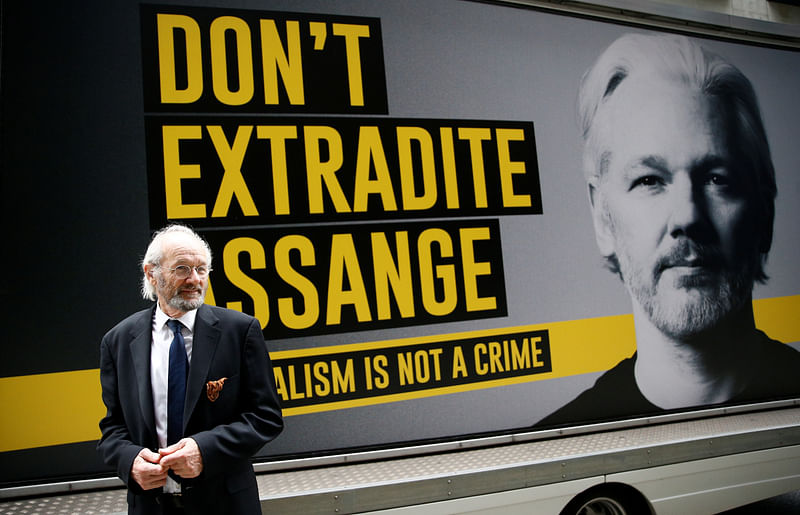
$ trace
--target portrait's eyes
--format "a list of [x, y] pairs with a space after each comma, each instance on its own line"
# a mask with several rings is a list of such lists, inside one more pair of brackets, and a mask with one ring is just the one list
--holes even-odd
[[706, 172], [703, 178], [703, 182], [705, 186], [720, 194], [731, 195], [736, 195], [742, 193], [741, 189], [741, 185], [737, 183], [736, 176], [728, 169], [721, 167], [716, 167]]
[[656, 175], [643, 175], [634, 179], [631, 183], [629, 190], [633, 190], [637, 188], [642, 188], [642, 187], [650, 189], [659, 187], [664, 185], [664, 180], [660, 177]]
[[705, 183], [709, 185], [722, 186], [729, 186], [732, 182], [729, 176], [726, 172], [715, 171], [711, 171], [706, 174]]

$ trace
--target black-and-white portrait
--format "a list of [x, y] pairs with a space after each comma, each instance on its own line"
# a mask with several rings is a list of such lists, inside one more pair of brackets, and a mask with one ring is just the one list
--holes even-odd
[[577, 108], [584, 142], [583, 165], [597, 246], [611, 272], [618, 274], [632, 301], [637, 348], [635, 354], [601, 376], [593, 386], [540, 423], [556, 424], [579, 420], [603, 419], [696, 406], [760, 400], [800, 393], [800, 353], [758, 330], [753, 315], [752, 290], [755, 283], [769, 280], [765, 268], [772, 240], [776, 183], [770, 152], [754, 89], [739, 68], [684, 36], [627, 34], [612, 42], [581, 79]]

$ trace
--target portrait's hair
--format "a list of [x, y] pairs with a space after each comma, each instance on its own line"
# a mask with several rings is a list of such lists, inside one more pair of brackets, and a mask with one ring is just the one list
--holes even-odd
[[[663, 35], [626, 34], [615, 41], [602, 53], [582, 78], [578, 94], [578, 116], [584, 142], [583, 171], [587, 180], [601, 180], [607, 169], [610, 155], [603, 147], [603, 122], [596, 123], [598, 116], [622, 82], [631, 77], [643, 75], [679, 83], [689, 89], [717, 100], [725, 111], [726, 119], [739, 152], [740, 166], [747, 176], [749, 190], [753, 191], [754, 213], [759, 219], [756, 225], [761, 230], [759, 249], [761, 255], [754, 278], [762, 283], [766, 278], [764, 263], [771, 244], [774, 215], [774, 200], [777, 192], [774, 169], [767, 138], [755, 92], [749, 80], [740, 70], [721, 56], [702, 47], [685, 36]], [[610, 256], [608, 266], [615, 272], [620, 272], [614, 256]]]
[[[206, 241], [190, 228], [184, 225], [178, 224], [172, 224], [159, 230], [154, 234], [141, 262], [142, 270], [144, 270], [144, 265], [150, 264], [159, 267], [164, 256], [163, 242], [166, 236], [173, 233], [182, 233], [188, 235], [202, 245], [205, 251], [207, 259], [207, 265], [211, 267], [212, 254], [210, 247]], [[143, 298], [155, 301], [157, 297], [155, 288], [148, 280], [146, 273], [143, 272], [141, 291]], [[155, 275], [160, 277], [160, 270], [157, 268], [154, 272]]]

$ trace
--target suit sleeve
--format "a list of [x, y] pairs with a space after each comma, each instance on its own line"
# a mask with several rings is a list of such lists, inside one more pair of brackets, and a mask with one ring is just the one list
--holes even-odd
[[100, 377], [102, 392], [102, 398], [106, 408], [106, 414], [99, 423], [102, 435], [97, 447], [106, 464], [114, 467], [121, 480], [131, 489], [141, 491], [140, 486], [134, 482], [130, 476], [133, 461], [143, 447], [133, 443], [126, 423], [120, 401], [118, 375], [113, 353], [110, 348], [109, 337], [105, 336], [101, 344]]
[[283, 422], [272, 367], [260, 326], [257, 320], [251, 318], [243, 344], [241, 370], [242, 385], [240, 395], [241, 410], [233, 421], [190, 436], [197, 442], [202, 455], [204, 475], [208, 477], [227, 471], [229, 467], [251, 457], [265, 444], [276, 437], [283, 430]]

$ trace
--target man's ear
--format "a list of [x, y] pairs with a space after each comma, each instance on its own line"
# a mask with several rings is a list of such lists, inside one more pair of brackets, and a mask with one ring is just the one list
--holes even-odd
[[588, 183], [588, 193], [597, 245], [603, 257], [608, 257], [615, 254], [614, 238], [605, 209], [606, 204], [602, 196], [603, 195], [597, 183], [597, 178], [591, 178]]
[[145, 264], [143, 268], [144, 269], [144, 273], [147, 279], [151, 284], [156, 285], [156, 279], [153, 274], [154, 268], [155, 267], [151, 264]]

